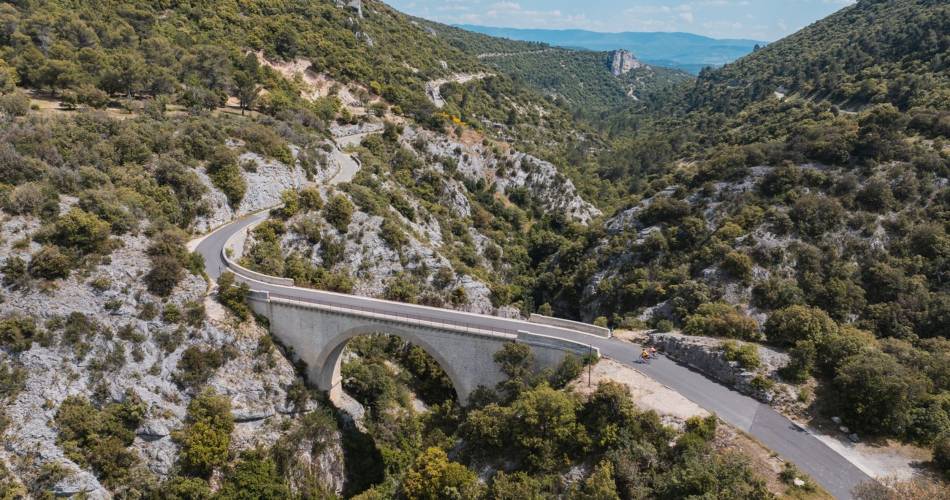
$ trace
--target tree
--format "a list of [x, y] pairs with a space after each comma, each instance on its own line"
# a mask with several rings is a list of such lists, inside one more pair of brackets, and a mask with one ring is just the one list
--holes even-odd
[[242, 115], [254, 105], [260, 93], [259, 79], [256, 73], [252, 73], [248, 71], [240, 71], [235, 74], [235, 82], [237, 95]]
[[189, 403], [185, 429], [174, 432], [173, 436], [180, 446], [179, 460], [184, 471], [200, 477], [208, 477], [214, 469], [223, 465], [227, 462], [231, 436], [234, 426], [230, 402], [227, 397], [217, 395], [212, 389], [205, 389]]
[[489, 497], [496, 500], [542, 500], [550, 495], [550, 488], [546, 486], [542, 480], [534, 477], [522, 471], [507, 474], [500, 470], [492, 479]]
[[411, 500], [460, 500], [472, 498], [477, 498], [480, 494], [480, 488], [475, 473], [459, 463], [450, 461], [444, 451], [438, 448], [430, 447], [418, 457], [415, 463], [406, 474], [402, 487], [407, 498]]
[[345, 197], [341, 195], [334, 195], [323, 208], [325, 219], [341, 233], [345, 233], [349, 224], [350, 224], [354, 208], [351, 202]]
[[65, 214], [59, 217], [54, 224], [51, 240], [64, 247], [75, 249], [83, 253], [100, 252], [104, 250], [110, 234], [110, 224], [102, 220], [96, 215], [74, 207]]
[[168, 297], [180, 281], [184, 276], [184, 270], [180, 262], [173, 257], [165, 255], [161, 255], [151, 258], [151, 268], [145, 276], [145, 281], [150, 292], [156, 295], [163, 297]]
[[8, 94], [14, 91], [19, 80], [16, 70], [16, 68], [9, 66], [4, 62], [0, 60], [0, 94]]
[[937, 468], [943, 475], [946, 479], [950, 480], [950, 433], [938, 437], [935, 441], [933, 449], [933, 461]]
[[569, 497], [573, 500], [620, 500], [614, 479], [612, 463], [604, 459], [594, 470], [592, 474], [587, 478], [579, 488], [575, 489]]
[[219, 302], [224, 305], [236, 315], [239, 319], [244, 320], [250, 317], [250, 310], [247, 305], [247, 299], [250, 289], [246, 283], [235, 284], [235, 277], [233, 273], [225, 272], [220, 275], [218, 279], [218, 290], [217, 297]]
[[240, 460], [227, 472], [224, 483], [218, 495], [222, 500], [246, 500], [292, 498], [291, 492], [280, 473], [274, 459], [261, 450], [252, 450], [241, 455]]
[[717, 336], [735, 338], [746, 340], [755, 340], [759, 337], [758, 324], [751, 318], [741, 313], [732, 305], [721, 302], [701, 304], [694, 314], [688, 317], [683, 329], [684, 333], [689, 335], [708, 336]]
[[839, 368], [833, 384], [837, 391], [836, 398], [840, 410], [853, 428], [875, 435], [890, 433], [900, 435], [906, 430], [911, 421], [911, 411], [927, 393], [930, 388], [930, 382], [920, 374], [898, 362], [893, 356], [879, 352], [873, 352], [858, 355], [847, 358]]
[[570, 452], [586, 441], [586, 434], [576, 420], [577, 402], [572, 395], [554, 389], [542, 383], [539, 387], [522, 392], [511, 406], [512, 416], [510, 423], [513, 440], [520, 450], [522, 457], [529, 467], [538, 470], [550, 471], [564, 464]]
[[233, 208], [237, 208], [243, 199], [247, 188], [247, 184], [237, 163], [237, 158], [226, 146], [220, 146], [215, 149], [210, 158], [206, 169], [214, 185], [224, 193], [227, 197], [229, 205]]
[[764, 328], [767, 339], [772, 343], [779, 345], [793, 345], [800, 340], [808, 340], [819, 344], [827, 336], [836, 334], [839, 326], [823, 310], [803, 305], [794, 305], [775, 312], [767, 320]]
[[594, 392], [583, 406], [579, 414], [580, 419], [588, 430], [594, 445], [604, 449], [613, 447], [621, 443], [624, 435], [638, 434], [639, 428], [637, 420], [638, 412], [628, 391], [624, 385], [611, 381], [601, 381]]

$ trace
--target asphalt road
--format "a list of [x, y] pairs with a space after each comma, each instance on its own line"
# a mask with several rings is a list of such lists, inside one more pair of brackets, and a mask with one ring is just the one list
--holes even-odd
[[[864, 472], [819, 440], [768, 406], [709, 379], [664, 357], [653, 360], [648, 364], [640, 363], [641, 346], [629, 342], [603, 338], [580, 332], [522, 321], [381, 300], [364, 297], [269, 284], [237, 277], [256, 290], [270, 292], [272, 296], [387, 314], [507, 333], [523, 330], [586, 344], [599, 349], [602, 355], [637, 369], [675, 390], [728, 423], [752, 436], [809, 475], [837, 498], [851, 498], [850, 492], [855, 485], [870, 479]], [[198, 244], [197, 250], [204, 258], [208, 275], [215, 280], [227, 268], [222, 255], [224, 245], [230, 237], [252, 224], [267, 217], [267, 211], [239, 219], [216, 230]]]

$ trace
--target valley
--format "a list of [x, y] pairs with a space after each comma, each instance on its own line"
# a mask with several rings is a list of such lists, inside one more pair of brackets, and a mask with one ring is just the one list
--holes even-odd
[[[950, 7], [931, 0], [863, 0], [718, 68], [691, 73], [655, 64], [657, 56], [615, 44], [591, 51], [495, 37], [402, 14], [377, 0], [161, 2], [43, 0], [0, 4], [0, 498], [661, 498], [940, 498], [948, 493], [950, 454], [950, 211]], [[324, 311], [294, 329], [295, 307]], [[322, 353], [308, 352], [320, 337], [335, 332]], [[545, 325], [538, 315], [580, 322]], [[640, 357], [650, 346], [660, 350], [648, 363]]]

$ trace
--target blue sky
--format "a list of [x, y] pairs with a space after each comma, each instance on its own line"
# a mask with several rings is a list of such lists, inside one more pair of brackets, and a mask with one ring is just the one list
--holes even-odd
[[606, 32], [633, 31], [682, 31], [720, 38], [745, 38], [768, 41], [777, 40], [827, 15], [856, 2], [849, 0], [561, 0], [385, 0], [392, 6], [406, 13], [450, 24], [475, 24], [506, 27], [559, 29], [576, 28]]

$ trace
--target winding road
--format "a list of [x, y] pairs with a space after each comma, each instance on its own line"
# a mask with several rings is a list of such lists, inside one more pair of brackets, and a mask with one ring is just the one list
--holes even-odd
[[[599, 349], [601, 354], [638, 370], [675, 390], [694, 402], [717, 415], [724, 421], [754, 437], [787, 460], [791, 461], [837, 498], [851, 498], [852, 487], [871, 478], [814, 436], [767, 405], [717, 383], [666, 358], [659, 358], [646, 365], [639, 362], [640, 346], [629, 342], [601, 337], [572, 330], [511, 319], [381, 300], [371, 298], [268, 283], [238, 274], [237, 279], [250, 285], [253, 290], [266, 291], [274, 296], [356, 310], [368, 309], [396, 316], [410, 316], [436, 322], [460, 324], [501, 333], [521, 330], [586, 344]], [[216, 280], [228, 267], [223, 254], [226, 243], [235, 235], [268, 217], [268, 212], [259, 212], [234, 221], [211, 233], [198, 243], [197, 250], [204, 258], [208, 275]]]

